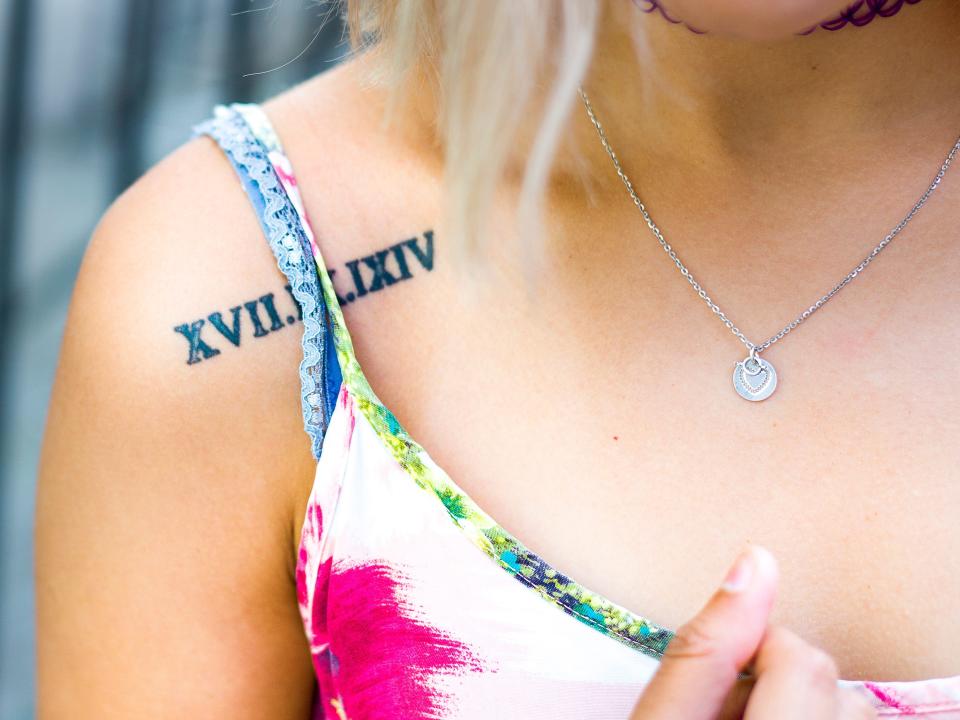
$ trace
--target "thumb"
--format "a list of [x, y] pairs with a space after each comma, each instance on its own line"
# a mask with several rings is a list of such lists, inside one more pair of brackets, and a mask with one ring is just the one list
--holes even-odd
[[758, 546], [748, 546], [730, 569], [722, 585], [698, 614], [679, 629], [667, 648], [660, 667], [641, 697], [630, 720], [711, 720], [718, 715], [740, 672], [754, 656], [763, 638], [775, 596], [778, 577], [776, 561], [768, 551]]

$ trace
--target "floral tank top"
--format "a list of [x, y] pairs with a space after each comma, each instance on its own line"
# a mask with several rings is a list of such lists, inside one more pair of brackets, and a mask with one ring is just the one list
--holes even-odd
[[[358, 363], [340, 305], [300, 197], [294, 172], [265, 113], [256, 105], [218, 106], [213, 117], [195, 128], [195, 134], [209, 136], [225, 151], [254, 207], [267, 240], [302, 312], [302, 407], [305, 426], [317, 465], [299, 544], [296, 578], [297, 597], [317, 679], [312, 720], [387, 720], [525, 718], [593, 720], [627, 718], [673, 635], [670, 630], [589, 590], [519, 542], [464, 493], [379, 400]], [[866, 694], [882, 717], [930, 715], [932, 720], [960, 720], [960, 676], [926, 681], [896, 682], [840, 681]]]

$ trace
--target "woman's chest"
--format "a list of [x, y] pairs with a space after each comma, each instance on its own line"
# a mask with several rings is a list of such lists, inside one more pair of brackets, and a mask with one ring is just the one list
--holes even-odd
[[[296, 583], [323, 699], [354, 717], [368, 717], [414, 703], [423, 716], [488, 717], [508, 705], [515, 714], [590, 717], [625, 717], [653, 672], [671, 636], [643, 606], [614, 604], [603, 586], [585, 580], [600, 571], [612, 579], [625, 576], [640, 585], [655, 586], [691, 566], [663, 543], [653, 547], [617, 545], [609, 553], [597, 527], [575, 521], [567, 531], [600, 569], [559, 564], [497, 522], [418, 447], [376, 399], [357, 398], [344, 391], [328, 432], [306, 516]], [[938, 713], [951, 718], [960, 710], [960, 676], [941, 682], [856, 684], [887, 715]], [[674, 566], [658, 577], [656, 563], [659, 555], [672, 557]]]
[[[960, 356], [960, 325], [955, 316], [960, 255], [946, 242], [956, 225], [948, 212], [917, 223], [924, 245], [894, 246], [858, 280], [762, 355], [776, 366], [780, 384], [768, 400], [747, 403], [734, 392], [731, 372], [748, 351], [690, 289], [658, 248], [624, 242], [603, 251], [579, 241], [556, 246], [533, 287], [494, 260], [478, 291], [440, 259], [443, 234], [437, 232], [438, 263], [429, 283], [347, 310], [358, 352], [371, 383], [415, 438], [483, 509], [543, 557], [591, 588], [672, 628], [696, 612], [745, 541], [764, 544], [779, 557], [783, 580], [775, 618], [835, 655], [843, 676], [906, 679], [960, 674], [960, 392], [955, 358]], [[726, 289], [722, 304], [754, 341], [760, 342], [798, 314], [813, 288], [829, 287], [845, 257], [829, 244], [801, 253], [799, 233], [781, 259], [703, 247], [699, 261], [717, 287]], [[614, 227], [585, 237], [615, 238]], [[485, 283], [502, 271], [507, 281]]]
[[[476, 319], [451, 342], [434, 343], [414, 375], [429, 379], [429, 390], [409, 399], [400, 391], [386, 398], [417, 439], [480, 506], [543, 557], [594, 590], [671, 628], [697, 611], [745, 541], [764, 544], [780, 559], [783, 579], [775, 618], [831, 652], [847, 678], [910, 679], [960, 674], [960, 411], [952, 349], [960, 349], [957, 330], [918, 308], [916, 319], [896, 313], [886, 326], [864, 306], [809, 329], [765, 355], [779, 368], [780, 388], [764, 403], [749, 403], [736, 396], [730, 380], [734, 362], [746, 354], [705, 319], [653, 334], [648, 315], [615, 329], [600, 322], [591, 330], [498, 315], [498, 326]], [[936, 343], [923, 340], [935, 328], [940, 333]]]

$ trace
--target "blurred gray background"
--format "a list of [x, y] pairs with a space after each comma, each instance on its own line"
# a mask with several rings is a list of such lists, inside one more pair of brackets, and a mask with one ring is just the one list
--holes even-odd
[[189, 138], [191, 126], [207, 117], [217, 102], [259, 101], [330, 67], [347, 51], [338, 8], [316, 0], [67, 0], [0, 0], [0, 720], [24, 720], [34, 717], [34, 622], [32, 580], [32, 536], [35, 476], [46, 411], [68, 303], [82, 254], [94, 225], [111, 201], [149, 166]]

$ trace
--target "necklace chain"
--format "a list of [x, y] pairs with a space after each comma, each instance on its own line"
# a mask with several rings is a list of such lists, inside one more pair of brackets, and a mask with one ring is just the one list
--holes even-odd
[[585, 91], [580, 87], [579, 92], [589, 118], [596, 130], [603, 147], [611, 159], [618, 175], [629, 193], [634, 204], [642, 214], [649, 228], [670, 258], [698, 295], [731, 332], [750, 350], [750, 356], [754, 357], [781, 339], [815, 313], [845, 286], [856, 278], [904, 228], [924, 205], [940, 183], [960, 149], [960, 136], [951, 148], [934, 179], [907, 214], [866, 257], [837, 284], [777, 333], [758, 346], [751, 342], [737, 326], [711, 298], [682, 262], [673, 248], [664, 238], [662, 233], [634, 189], [633, 184], [623, 170], [619, 160], [610, 144]]

